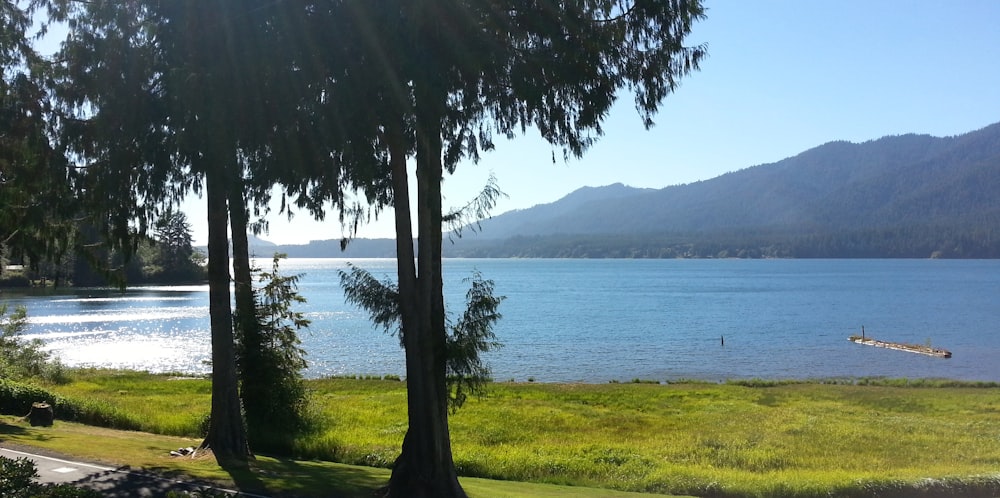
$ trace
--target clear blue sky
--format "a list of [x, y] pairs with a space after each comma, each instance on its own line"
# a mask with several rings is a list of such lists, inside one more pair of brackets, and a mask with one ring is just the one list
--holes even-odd
[[[864, 141], [888, 135], [915, 133], [943, 136], [961, 134], [1000, 121], [1000, 0], [706, 0], [708, 18], [696, 26], [689, 43], [708, 45], [709, 55], [698, 72], [683, 81], [677, 92], [665, 99], [653, 129], [644, 130], [627, 94], [606, 121], [605, 136], [581, 159], [564, 162], [556, 150], [557, 162], [552, 164], [552, 149], [531, 129], [525, 137], [501, 143], [478, 164], [463, 164], [445, 183], [445, 208], [462, 205], [482, 188], [491, 171], [510, 198], [501, 201], [494, 214], [551, 202], [583, 186], [599, 186], [619, 182], [638, 187], [661, 187], [709, 179], [724, 173], [779, 160], [832, 140]], [[303, 212], [289, 224], [283, 216], [272, 215], [270, 233], [262, 237], [278, 243], [304, 243], [310, 240], [340, 238], [342, 231], [333, 212], [324, 223], [311, 222]], [[197, 243], [206, 241], [204, 199], [193, 198], [183, 206], [192, 221]], [[361, 230], [360, 237], [393, 237], [390, 217]]]

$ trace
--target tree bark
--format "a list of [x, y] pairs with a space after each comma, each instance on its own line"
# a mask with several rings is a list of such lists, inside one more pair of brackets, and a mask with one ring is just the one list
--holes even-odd
[[257, 322], [256, 318], [248, 240], [248, 218], [244, 195], [242, 189], [234, 188], [228, 192], [229, 204], [229, 214], [232, 242], [232, 259], [234, 288], [236, 310], [235, 315], [239, 330], [244, 334], [256, 329]]
[[419, 322], [417, 303], [417, 277], [413, 244], [412, 221], [410, 209], [408, 178], [406, 166], [406, 146], [401, 120], [389, 124], [386, 134], [390, 153], [390, 163], [393, 194], [393, 204], [395, 219], [397, 259], [401, 317], [401, 330], [404, 340], [408, 332], [414, 331]]
[[206, 170], [206, 191], [208, 207], [208, 262], [209, 296], [212, 352], [212, 395], [209, 431], [200, 448], [211, 448], [220, 466], [246, 466], [249, 456], [249, 451], [239, 398], [233, 335], [233, 324], [230, 300], [230, 281], [227, 231], [228, 221], [226, 178], [218, 165], [210, 165]]
[[[424, 101], [433, 104], [421, 112], [417, 112], [418, 144], [417, 148], [418, 242], [416, 292], [405, 292], [402, 268], [413, 260], [404, 253], [396, 253], [401, 268], [400, 283], [401, 308], [416, 305], [413, 328], [407, 329], [404, 315], [403, 331], [406, 359], [409, 427], [390, 479], [388, 497], [466, 498], [466, 494], [459, 484], [451, 450], [448, 423], [445, 344], [446, 340], [441, 259], [442, 229], [441, 188], [442, 174], [440, 129], [442, 122], [437, 104], [438, 95], [424, 94]], [[400, 209], [406, 209], [404, 221], [409, 225], [408, 197], [394, 198], [397, 220], [397, 250], [402, 250], [402, 243], [412, 244], [412, 239], [402, 240], [400, 230], [407, 233], [411, 230], [401, 226]], [[394, 162], [393, 172], [394, 196], [402, 193], [404, 184], [399, 184], [397, 170], [400, 166]]]
[[[261, 389], [265, 389], [251, 373], [260, 362], [260, 353], [263, 347], [260, 326], [257, 318], [248, 241], [248, 214], [244, 193], [242, 188], [231, 188], [228, 193], [232, 248], [233, 285], [235, 301], [235, 333], [239, 346], [236, 357], [237, 375], [240, 387], [240, 397], [244, 408], [248, 443], [253, 444], [264, 428], [260, 422], [262, 406], [260, 401]], [[233, 184], [242, 187], [242, 180]]]

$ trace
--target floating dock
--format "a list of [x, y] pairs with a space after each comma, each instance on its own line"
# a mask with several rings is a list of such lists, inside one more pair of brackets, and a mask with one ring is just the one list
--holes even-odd
[[888, 342], [862, 336], [853, 335], [848, 338], [851, 342], [859, 344], [926, 355], [943, 358], [952, 358], [952, 353], [948, 350], [930, 347], [931, 346], [900, 343]]

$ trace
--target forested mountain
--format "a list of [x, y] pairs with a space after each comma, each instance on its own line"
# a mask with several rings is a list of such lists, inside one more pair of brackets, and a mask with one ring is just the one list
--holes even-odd
[[[645, 193], [656, 193], [656, 189], [639, 189], [619, 184], [600, 187], [584, 187], [573, 192], [553, 203], [538, 205], [528, 209], [511, 211], [481, 222], [481, 230], [477, 230], [479, 238], [495, 239], [521, 235], [555, 234], [563, 232], [559, 230], [552, 231], [551, 223], [556, 220], [574, 219], [579, 212], [588, 210], [592, 206], [612, 206], [619, 202], [628, 200]], [[575, 230], [569, 233], [596, 233], [585, 229], [581, 231]]]
[[[962, 135], [944, 138], [921, 135], [892, 136], [861, 143], [831, 142], [775, 163], [754, 166], [705, 181], [659, 189], [636, 189], [620, 184], [582, 188], [553, 203], [505, 213], [483, 222], [478, 233], [467, 232], [444, 250], [451, 256], [491, 257], [1000, 257], [1000, 123]], [[301, 250], [318, 257], [320, 246], [333, 247], [316, 241], [309, 246], [278, 247], [293, 256]], [[369, 248], [392, 249], [389, 244], [356, 241], [356, 249]]]
[[1000, 123], [960, 136], [942, 138], [923, 135], [891, 136], [858, 144], [840, 141], [828, 143], [775, 163], [751, 167], [709, 180], [657, 190], [639, 190], [617, 185], [594, 189], [582, 189], [554, 203], [503, 214], [482, 223], [482, 233], [459, 242], [456, 255], [472, 256], [695, 257], [734, 256], [769, 257], [1000, 257]]
[[[701, 232], [705, 233], [738, 230], [826, 231], [832, 228], [847, 230], [933, 224], [982, 224], [1000, 217], [1000, 123], [956, 138], [939, 138], [923, 135], [893, 136], [863, 143], [831, 142], [775, 163], [752, 167], [705, 181], [655, 190], [637, 190], [617, 185], [596, 189], [582, 189], [554, 203], [504, 214], [483, 222], [482, 238], [567, 234], [651, 234]], [[584, 192], [589, 200], [582, 203], [578, 199]], [[608, 196], [598, 194], [606, 188]]]

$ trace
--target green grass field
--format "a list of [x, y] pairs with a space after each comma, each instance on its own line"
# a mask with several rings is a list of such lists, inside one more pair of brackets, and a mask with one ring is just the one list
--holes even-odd
[[[896, 381], [872, 385], [808, 383], [710, 384], [491, 384], [487, 398], [471, 399], [451, 420], [454, 455], [461, 476], [580, 486], [649, 493], [724, 496], [906, 496], [916, 493], [1000, 496], [1000, 387], [923, 383], [915, 386]], [[397, 455], [406, 427], [404, 383], [387, 380], [328, 379], [309, 381], [316, 430], [295, 440], [295, 458], [386, 468]], [[123, 414], [139, 430], [177, 436], [196, 437], [209, 408], [210, 384], [202, 379], [180, 379], [129, 372], [81, 372], [70, 385], [44, 387], [71, 400], [80, 398]]]

